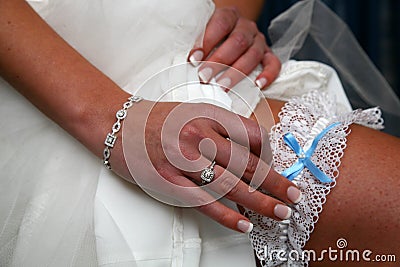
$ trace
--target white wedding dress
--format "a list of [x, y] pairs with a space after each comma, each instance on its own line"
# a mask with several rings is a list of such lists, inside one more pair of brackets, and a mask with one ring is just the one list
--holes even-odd
[[[38, 111], [4, 81], [0, 79], [0, 108], [2, 116], [0, 122], [2, 147], [0, 153], [0, 266], [181, 266], [255, 266], [254, 256], [248, 236], [226, 229], [193, 210], [168, 206], [148, 196], [138, 187], [125, 181], [103, 167], [100, 160], [91, 155], [84, 147]], [[33, 0], [29, 3], [60, 35], [92, 63], [125, 90], [133, 94], [150, 76], [171, 65], [186, 62], [188, 53], [204, 29], [215, 7], [211, 0], [134, 0], [97, 1], [93, 0]], [[264, 94], [269, 97], [286, 100], [295, 95], [300, 95], [315, 89], [331, 93], [338, 101], [340, 108], [344, 111], [352, 110], [336, 74], [330, 67], [314, 62], [289, 61], [284, 64], [280, 77]], [[241, 94], [250, 104], [250, 109], [243, 107], [230, 95], [212, 87], [213, 94], [209, 95], [200, 86], [198, 91], [189, 93], [182, 90], [175, 94], [168, 94], [166, 100], [173, 101], [187, 101], [197, 97], [216, 98], [235, 112], [248, 116], [261, 97], [255, 87], [249, 88]], [[139, 92], [144, 98], [154, 100], [164, 93], [161, 86], [152, 90]], [[227, 205], [235, 206], [227, 201]]]
[[[254, 255], [247, 236], [224, 228], [192, 210], [171, 207], [157, 201], [147, 195], [136, 186], [125, 181], [103, 167], [100, 160], [91, 155], [87, 150], [41, 114], [2, 80], [0, 101], [2, 114], [8, 114], [11, 109], [15, 111], [1, 120], [1, 126], [8, 129], [1, 134], [4, 141], [1, 157], [2, 182], [1, 193], [1, 215], [0, 234], [1, 240], [0, 251], [1, 265], [12, 264], [16, 266], [65, 266], [73, 264], [86, 266], [96, 261], [99, 266], [254, 266]], [[124, 90], [134, 93], [145, 79], [172, 64], [186, 62], [187, 54], [203, 31], [206, 24], [214, 9], [213, 1], [201, 0], [186, 0], [162, 1], [158, 0], [112, 1], [64, 1], [50, 0], [29, 2], [35, 9], [59, 34], [93, 64], [110, 77]], [[140, 93], [146, 99], [157, 99], [162, 92], [157, 87], [152, 91]], [[185, 95], [170, 95], [170, 100], [183, 102]], [[91, 236], [94, 227], [96, 236]], [[259, 99], [253, 99], [254, 106]]]

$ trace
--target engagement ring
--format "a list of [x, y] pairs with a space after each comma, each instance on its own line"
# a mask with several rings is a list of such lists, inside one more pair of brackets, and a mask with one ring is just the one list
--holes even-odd
[[214, 167], [216, 163], [217, 162], [213, 161], [210, 166], [206, 168], [202, 171], [201, 176], [202, 184], [206, 184], [211, 182], [213, 179], [215, 174], [214, 169]]

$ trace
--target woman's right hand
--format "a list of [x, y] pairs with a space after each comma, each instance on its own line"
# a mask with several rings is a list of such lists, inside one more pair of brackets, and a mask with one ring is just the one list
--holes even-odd
[[[144, 100], [134, 105], [129, 111], [124, 123], [123, 134], [123, 147], [125, 160], [132, 176], [136, 183], [152, 196], [166, 203], [188, 207], [194, 207], [214, 220], [227, 227], [237, 231], [248, 232], [253, 227], [247, 218], [238, 212], [229, 208], [218, 201], [219, 196], [224, 196], [240, 205], [266, 216], [279, 220], [285, 219], [290, 216], [290, 210], [285, 203], [293, 203], [299, 200], [301, 195], [295, 185], [271, 169], [267, 162], [269, 145], [265, 145], [268, 140], [266, 131], [255, 122], [213, 105], [207, 104], [161, 102], [157, 103]], [[200, 177], [202, 170], [209, 166], [214, 159], [216, 161], [214, 181], [204, 186]], [[259, 184], [260, 188], [274, 195], [276, 199], [257, 190], [251, 190], [248, 184]], [[116, 162], [110, 162], [114, 164], [123, 164]]]
[[[202, 42], [195, 45], [189, 54], [188, 60], [196, 66], [200, 60], [206, 61], [199, 69], [199, 76], [202, 81], [207, 83], [214, 77], [218, 76], [217, 82], [222, 83], [225, 87], [230, 88], [234, 87], [240, 80], [242, 76], [235, 75], [235, 72], [225, 69], [225, 65], [229, 66], [247, 75], [254, 71], [258, 65], [262, 65], [262, 71], [256, 76], [255, 84], [261, 89], [266, 89], [279, 75], [281, 68], [281, 62], [268, 45], [264, 36], [259, 30], [255, 22], [242, 16], [236, 7], [226, 7], [216, 8], [213, 14], [207, 24]], [[206, 62], [213, 62], [221, 64], [210, 64]], [[222, 72], [221, 76], [217, 75]], [[246, 1], [246, 5], [250, 5]]]

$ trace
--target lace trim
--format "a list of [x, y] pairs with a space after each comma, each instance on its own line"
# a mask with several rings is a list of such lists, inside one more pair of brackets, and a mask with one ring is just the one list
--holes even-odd
[[[300, 203], [292, 207], [293, 212], [291, 218], [282, 222], [276, 221], [246, 209], [246, 214], [254, 224], [254, 230], [249, 234], [254, 249], [263, 266], [308, 266], [308, 260], [302, 258], [303, 249], [311, 234], [322, 210], [327, 196], [335, 185], [339, 172], [340, 160], [344, 154], [346, 146], [346, 137], [350, 132], [349, 125], [353, 123], [361, 124], [376, 129], [383, 129], [383, 122], [379, 108], [373, 108], [366, 110], [357, 110], [344, 114], [337, 115], [337, 110], [335, 102], [328, 94], [313, 91], [300, 97], [296, 97], [287, 102], [279, 114], [280, 122], [272, 128], [270, 138], [271, 145], [273, 152], [274, 168], [279, 174], [294, 164], [298, 158], [294, 151], [288, 147], [282, 137], [287, 133], [292, 133], [305, 151], [310, 147], [313, 140], [319, 133], [329, 125], [336, 122], [341, 123], [326, 133], [320, 141], [311, 158], [313, 163], [329, 177], [334, 181], [330, 183], [322, 183], [306, 168], [292, 181], [302, 190], [303, 198]], [[296, 254], [291, 257], [291, 253]]]

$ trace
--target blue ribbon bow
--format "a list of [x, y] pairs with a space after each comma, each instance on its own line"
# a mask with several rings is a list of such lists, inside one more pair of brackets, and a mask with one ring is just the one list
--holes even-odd
[[311, 161], [311, 157], [318, 144], [320, 140], [327, 132], [340, 123], [335, 123], [330, 125], [317, 135], [313, 141], [311, 146], [305, 153], [302, 147], [301, 147], [292, 133], [285, 134], [283, 138], [286, 144], [295, 152], [299, 159], [290, 167], [280, 174], [285, 177], [292, 181], [306, 166], [310, 171], [319, 181], [325, 183], [329, 183], [334, 181], [330, 178], [323, 172]]

